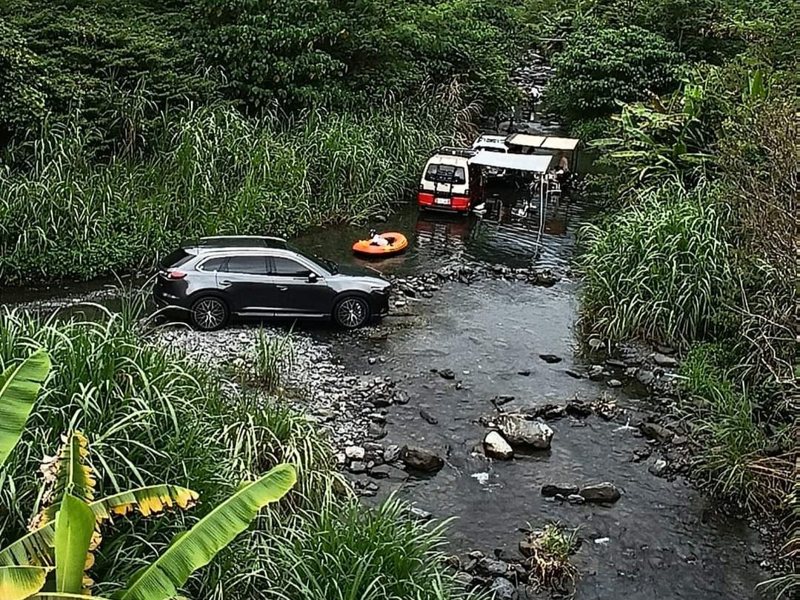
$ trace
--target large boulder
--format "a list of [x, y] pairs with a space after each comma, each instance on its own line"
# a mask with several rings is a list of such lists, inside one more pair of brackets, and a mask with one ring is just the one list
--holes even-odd
[[505, 460], [509, 459], [513, 457], [513, 449], [503, 437], [497, 431], [490, 431], [485, 437], [483, 443], [484, 451], [487, 456], [498, 459]]
[[511, 445], [524, 446], [530, 447], [536, 449], [549, 449], [554, 433], [552, 429], [546, 424], [540, 421], [530, 421], [515, 415], [501, 415], [495, 418], [495, 422], [505, 438]]
[[444, 465], [444, 460], [433, 452], [417, 447], [404, 447], [401, 453], [401, 460], [408, 469], [424, 472], [435, 472], [441, 469]]
[[586, 502], [597, 503], [614, 503], [621, 497], [621, 493], [615, 485], [609, 482], [603, 482], [582, 487], [578, 493]]

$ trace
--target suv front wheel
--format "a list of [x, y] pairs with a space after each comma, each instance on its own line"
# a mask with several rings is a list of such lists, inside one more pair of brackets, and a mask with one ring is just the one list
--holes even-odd
[[224, 326], [229, 317], [229, 311], [227, 306], [224, 301], [219, 298], [212, 296], [206, 296], [200, 298], [193, 303], [191, 310], [191, 323], [198, 329], [204, 331], [213, 331], [219, 329]]
[[333, 312], [333, 316], [336, 323], [340, 326], [347, 329], [355, 329], [364, 325], [370, 319], [370, 309], [367, 301], [362, 298], [355, 296], [348, 296], [337, 302]]

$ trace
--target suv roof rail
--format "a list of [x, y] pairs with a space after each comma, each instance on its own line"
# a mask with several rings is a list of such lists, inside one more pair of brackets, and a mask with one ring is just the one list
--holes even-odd
[[439, 154], [458, 156], [462, 157], [469, 158], [475, 155], [476, 151], [470, 148], [460, 147], [444, 146], [441, 147], [433, 153], [434, 155]]
[[228, 236], [206, 236], [186, 241], [182, 245], [183, 248], [195, 248], [199, 250], [209, 249], [210, 250], [228, 248], [286, 248], [287, 244], [285, 239], [278, 237], [266, 236], [230, 235]]

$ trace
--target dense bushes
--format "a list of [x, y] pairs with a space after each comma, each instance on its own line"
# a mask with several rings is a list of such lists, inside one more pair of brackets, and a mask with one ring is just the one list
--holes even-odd
[[650, 94], [660, 94], [674, 87], [679, 56], [670, 43], [658, 34], [636, 26], [610, 27], [598, 21], [588, 20], [567, 36], [565, 49], [553, 58], [556, 74], [548, 90], [547, 99], [550, 106], [571, 120], [583, 120], [608, 115], [618, 109], [618, 102], [628, 102], [646, 98]]
[[[710, 31], [729, 42], [713, 50], [696, 42], [704, 27], [686, 18], [681, 35], [694, 42], [690, 55], [721, 63], [715, 66], [706, 63], [681, 66], [681, 84], [674, 92], [621, 106], [601, 140], [595, 142], [603, 172], [589, 183], [590, 194], [602, 189], [604, 202], [613, 212], [584, 232], [585, 253], [580, 261], [587, 277], [583, 297], [584, 321], [590, 331], [611, 340], [624, 341], [633, 338], [673, 343], [686, 352], [676, 408], [700, 445], [695, 473], [725, 498], [753, 510], [787, 511], [797, 476], [798, 395], [796, 342], [797, 324], [796, 184], [797, 162], [796, 75], [786, 58], [785, 24], [773, 8], [730, 0], [716, 5], [719, 15]], [[606, 26], [632, 22], [629, 16], [603, 13]], [[675, 38], [673, 27], [649, 23], [652, 32]]]

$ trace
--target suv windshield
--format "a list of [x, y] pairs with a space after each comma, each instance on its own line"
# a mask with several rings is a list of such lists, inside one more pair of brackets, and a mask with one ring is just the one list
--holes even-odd
[[320, 267], [322, 270], [327, 271], [332, 274], [335, 274], [339, 272], [338, 265], [333, 261], [316, 256], [303, 251], [296, 247], [287, 243], [287, 249], [300, 255]]
[[444, 183], [462, 185], [466, 183], [464, 168], [452, 165], [436, 164], [429, 164], [425, 177], [427, 180], [439, 183]]

